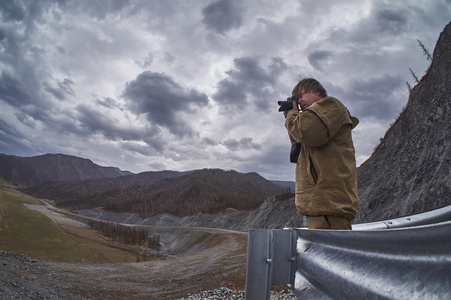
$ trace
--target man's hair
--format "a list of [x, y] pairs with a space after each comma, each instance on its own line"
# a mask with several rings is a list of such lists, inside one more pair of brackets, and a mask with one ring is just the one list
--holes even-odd
[[311, 92], [315, 93], [319, 93], [321, 97], [327, 97], [327, 93], [323, 86], [315, 79], [313, 78], [305, 78], [301, 80], [300, 80], [294, 88], [293, 87], [292, 95], [295, 96], [299, 97], [301, 93], [303, 89], [305, 93]]

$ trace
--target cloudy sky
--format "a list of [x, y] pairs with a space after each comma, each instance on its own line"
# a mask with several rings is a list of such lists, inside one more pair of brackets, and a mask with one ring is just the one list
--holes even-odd
[[353, 133], [358, 165], [367, 159], [408, 101], [407, 83], [416, 85], [409, 68], [420, 78], [430, 64], [418, 45], [417, 38], [432, 53], [440, 33], [451, 20], [451, 0], [406, 0], [392, 1], [370, 0], [250, 0], [246, 1], [232, 0], [135, 0], [20, 1], [0, 0], [0, 152], [20, 156], [33, 156], [48, 153], [62, 153], [87, 158], [100, 165], [117, 167], [134, 172], [165, 170], [189, 170], [205, 168], [233, 169], [242, 172], [257, 172], [268, 179], [294, 180], [294, 165], [289, 163], [289, 143], [282, 114], [278, 112], [277, 101], [286, 99], [299, 79], [312, 76], [322, 82], [329, 94], [341, 100], [361, 122]]

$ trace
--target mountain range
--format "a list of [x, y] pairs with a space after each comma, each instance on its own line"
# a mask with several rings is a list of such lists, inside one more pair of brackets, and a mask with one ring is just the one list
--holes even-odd
[[24, 192], [33, 196], [53, 200], [58, 207], [70, 210], [78, 210], [102, 207], [109, 211], [139, 213], [141, 217], [149, 217], [162, 213], [167, 213], [177, 216], [191, 215], [199, 212], [213, 214], [228, 208], [233, 208], [239, 210], [256, 209], [268, 197], [282, 193], [283, 189], [280, 185], [273, 184], [256, 173], [249, 173], [245, 174], [234, 171], [226, 171], [218, 169], [207, 169], [182, 172], [170, 171], [146, 172], [134, 174], [111, 167], [104, 167], [94, 164], [91, 160], [62, 154], [48, 154], [40, 156], [22, 158], [15, 156], [0, 154], [0, 176], [4, 182], [19, 187]]

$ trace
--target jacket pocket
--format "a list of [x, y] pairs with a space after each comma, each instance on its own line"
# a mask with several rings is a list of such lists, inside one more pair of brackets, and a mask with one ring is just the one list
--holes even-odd
[[290, 162], [293, 163], [297, 163], [298, 161], [299, 155], [301, 151], [302, 145], [302, 143], [299, 143], [293, 140], [290, 153]]
[[309, 156], [310, 170], [310, 174], [313, 179], [314, 184], [316, 185], [318, 180], [318, 176], [314, 165], [312, 160], [311, 156]]

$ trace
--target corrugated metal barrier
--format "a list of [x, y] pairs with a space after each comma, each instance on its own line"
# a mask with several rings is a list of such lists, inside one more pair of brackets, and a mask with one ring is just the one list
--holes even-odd
[[451, 206], [434, 211], [402, 218], [378, 222], [354, 225], [352, 231], [309, 230], [303, 228], [256, 230], [249, 231], [246, 285], [246, 300], [259, 300], [270, 299], [271, 285], [288, 284], [299, 299], [451, 299]]

